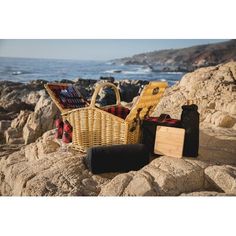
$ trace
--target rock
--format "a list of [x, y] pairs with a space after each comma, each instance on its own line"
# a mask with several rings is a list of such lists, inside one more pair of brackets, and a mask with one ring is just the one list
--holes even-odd
[[191, 160], [187, 160], [168, 157], [163, 156], [163, 157], [155, 159], [151, 163], [140, 170], [118, 175], [107, 184], [101, 188], [100, 195], [125, 196], [169, 196], [178, 195], [184, 192], [190, 192], [200, 190], [205, 188], [204, 170], [205, 166], [198, 164], [202, 162]]
[[118, 175], [114, 178], [107, 184], [103, 186], [102, 186], [100, 194], [102, 196], [120, 196], [123, 194], [124, 190], [130, 182], [131, 181], [133, 176], [129, 172], [128, 174], [124, 173], [126, 174], [120, 174]]
[[24, 144], [24, 139], [21, 137], [7, 137], [6, 135], [7, 144]]
[[232, 127], [234, 131], [235, 129], [236, 131], [236, 124]]
[[92, 179], [90, 178], [86, 178], [82, 180], [81, 183], [85, 186], [87, 190], [94, 192], [99, 192], [100, 190], [101, 189], [97, 188], [98, 183]]
[[67, 79], [63, 79], [58, 82], [62, 83], [73, 84], [74, 82], [74, 81]]
[[31, 112], [26, 110], [25, 111], [21, 111], [17, 117], [11, 122], [11, 127], [10, 127], [5, 131], [6, 143], [11, 144], [19, 144], [24, 143], [24, 140], [22, 136], [23, 134], [23, 128], [26, 123], [26, 122], [28, 118], [29, 114], [31, 114]]
[[22, 130], [24, 126], [25, 125], [28, 118], [28, 116], [33, 112], [26, 111], [28, 110], [24, 110], [20, 112], [17, 118], [14, 119], [11, 123], [11, 128], [16, 129], [20, 129]]
[[15, 99], [17, 100], [13, 100], [7, 101], [4, 107], [7, 112], [12, 112], [12, 111], [17, 113], [23, 110], [27, 110], [32, 111], [34, 110], [34, 105], [23, 102], [21, 100]]
[[113, 60], [112, 63], [119, 65], [123, 64], [126, 65], [137, 65], [146, 66], [154, 71], [166, 71], [170, 72], [177, 71], [192, 71], [200, 67], [204, 67], [212, 65], [216, 65], [220, 63], [228, 62], [232, 60], [236, 61], [236, 40], [235, 39], [224, 42], [214, 44], [204, 45], [200, 45], [192, 47], [180, 49], [171, 49], [158, 51], [154, 51], [145, 53], [137, 54], [131, 57], [127, 57]]
[[23, 135], [22, 134], [21, 130], [20, 130], [13, 128], [10, 127], [5, 133], [6, 141], [6, 143], [8, 143], [10, 138], [19, 138]]
[[1, 162], [1, 158], [8, 156], [13, 153], [19, 151], [21, 149], [22, 145], [10, 144], [3, 144], [1, 145], [0, 146], [0, 164]]
[[104, 88], [98, 93], [99, 97], [99, 99], [98, 103], [102, 106], [111, 105], [116, 104], [116, 99], [115, 94], [113, 89], [108, 87], [109, 88]]
[[86, 79], [78, 78], [74, 80], [75, 84], [80, 85], [86, 87], [87, 87], [92, 84], [94, 85], [97, 81], [98, 80], [90, 79]]
[[101, 75], [100, 80], [107, 82], [114, 83], [115, 80], [114, 77], [110, 76], [111, 77], [102, 77]]
[[236, 150], [236, 139], [235, 134], [236, 134], [234, 130], [230, 131], [228, 129], [220, 128], [205, 128], [201, 130], [200, 135], [200, 140], [199, 155], [198, 159], [204, 162], [207, 162], [216, 165], [221, 165], [225, 164], [232, 165], [236, 165], [236, 160], [235, 156]]
[[121, 100], [127, 102], [131, 102], [135, 96], [136, 97], [140, 92], [140, 88], [144, 86], [144, 85], [148, 83], [148, 81], [141, 81], [127, 80], [123, 80], [121, 81], [117, 81], [118, 84], [117, 85], [118, 89], [120, 90]]
[[38, 101], [41, 95], [39, 90], [39, 92], [33, 91], [31, 91], [28, 95], [26, 99], [26, 102], [29, 104], [34, 104], [35, 105]]
[[18, 113], [12, 112], [2, 112], [4, 113], [0, 113], [0, 120], [11, 120], [15, 119], [18, 115]]
[[224, 165], [222, 166], [211, 166], [206, 168], [205, 170], [205, 174], [209, 181], [213, 184], [221, 191], [223, 191], [228, 194], [235, 194], [236, 196], [236, 167], [228, 166], [229, 165]]
[[7, 196], [13, 195], [14, 196], [96, 196], [100, 191], [100, 186], [109, 180], [105, 177], [100, 176], [95, 178], [86, 168], [83, 160], [84, 154], [72, 150], [58, 145], [54, 139], [55, 129], [47, 132], [35, 142], [21, 148], [21, 150], [13, 153], [7, 154], [0, 159], [0, 174], [1, 178], [0, 185], [0, 191], [2, 195]]
[[200, 114], [200, 119], [201, 123], [207, 124], [208, 127], [212, 126], [228, 128], [232, 128], [236, 121], [235, 111], [236, 107], [235, 101], [236, 97], [236, 91], [231, 91], [232, 84], [235, 84], [236, 78], [236, 62], [232, 62], [210, 67], [202, 68], [190, 73], [185, 74], [182, 78], [180, 82], [166, 90], [163, 97], [152, 115], [154, 116], [158, 116], [162, 113], [167, 113], [171, 115], [171, 117], [179, 119], [182, 111], [181, 106], [186, 104], [187, 100], [191, 100], [198, 105], [198, 109]]
[[11, 125], [11, 121], [9, 120], [1, 120], [0, 123], [0, 133], [4, 133]]
[[45, 95], [47, 94], [43, 94], [40, 98], [38, 102], [35, 107], [35, 111], [29, 115], [28, 119], [23, 129], [23, 137], [26, 145], [32, 142], [33, 142], [39, 137], [46, 131], [52, 129], [54, 125], [54, 117], [58, 114], [58, 110], [50, 98]]
[[55, 137], [55, 130], [51, 130], [43, 134], [43, 136], [38, 139], [35, 143], [30, 144], [25, 147], [25, 157], [29, 160], [38, 160], [44, 158], [46, 154], [52, 153], [57, 151], [59, 149], [60, 145], [54, 137]]
[[227, 128], [232, 128], [236, 122], [236, 119], [230, 116], [231, 115], [224, 114], [223, 115], [219, 117], [216, 121], [212, 121], [214, 122], [216, 126]]
[[151, 177], [150, 177], [144, 174], [146, 173], [139, 173], [141, 174], [136, 174], [125, 189], [124, 194], [124, 195], [131, 196], [155, 196], [156, 194], [155, 190], [152, 185], [152, 182]]
[[[165, 156], [155, 159], [139, 171], [133, 171], [121, 174], [117, 173], [112, 173], [100, 175], [94, 175], [86, 169], [83, 158], [84, 154], [71, 150], [69, 145], [63, 145], [54, 138], [55, 130], [50, 130], [45, 133], [35, 142], [25, 146], [20, 149], [15, 145], [16, 149], [8, 150], [0, 148], [0, 153], [2, 153], [2, 158], [0, 158], [0, 174], [1, 178], [0, 185], [0, 189], [1, 195], [12, 195], [17, 196], [21, 195], [28, 196], [129, 196], [176, 196], [183, 195], [202, 196], [206, 195], [229, 196], [234, 195], [235, 178], [234, 174], [236, 168], [228, 165], [217, 166], [207, 162], [201, 161], [200, 157], [196, 159], [178, 159]], [[220, 168], [220, 175], [215, 173], [215, 168]]]
[[196, 197], [203, 196], [231, 196], [229, 195], [228, 194], [214, 191], [200, 191], [200, 192], [184, 193], [180, 195], [183, 196], [192, 196]]

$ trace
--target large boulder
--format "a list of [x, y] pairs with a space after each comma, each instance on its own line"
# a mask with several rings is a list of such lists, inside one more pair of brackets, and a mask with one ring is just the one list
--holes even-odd
[[41, 96], [35, 107], [35, 108], [34, 112], [30, 114], [25, 125], [23, 129], [23, 137], [25, 144], [29, 144], [29, 143], [33, 142], [45, 132], [52, 129], [54, 125], [54, 119], [57, 114], [58, 114], [58, 110], [57, 108], [50, 98], [45, 93], [41, 95]]
[[91, 175], [93, 174], [88, 171], [84, 163], [84, 154], [71, 150], [69, 145], [64, 146], [58, 145], [57, 141], [54, 138], [54, 130], [46, 132], [41, 138], [39, 138], [36, 142], [21, 148], [20, 150], [0, 158], [0, 191], [1, 195], [10, 196], [60, 196], [96, 196], [100, 191], [100, 186], [106, 183], [110, 179], [107, 177]]
[[105, 196], [150, 196], [169, 196], [178, 195], [182, 193], [197, 191], [204, 189], [206, 185], [204, 175], [204, 169], [207, 165], [199, 161], [195, 160], [185, 160], [164, 156], [156, 159], [151, 162], [151, 163], [140, 170], [118, 175], [107, 184], [103, 186], [101, 190], [100, 195]]
[[167, 113], [176, 118], [180, 118], [181, 112], [182, 111], [181, 106], [187, 103], [187, 100], [191, 100], [198, 105], [200, 114], [200, 121], [211, 126], [227, 128], [232, 128], [236, 122], [236, 106], [235, 102], [236, 98], [236, 62], [229, 62], [229, 63], [218, 65], [218, 66], [202, 68], [190, 73], [184, 75], [180, 82], [169, 88], [167, 88], [163, 97], [153, 113], [154, 116], [158, 116], [162, 113]]
[[[37, 80], [36, 81], [32, 81], [28, 83], [23, 83], [7, 81], [0, 81], [0, 105], [7, 106], [8, 106], [8, 110], [19, 109], [20, 109], [20, 106], [31, 110], [32, 108], [33, 107], [29, 105], [35, 105], [39, 97], [38, 93], [45, 88], [43, 86], [46, 82], [47, 81]], [[18, 107], [17, 105], [18, 102]]]

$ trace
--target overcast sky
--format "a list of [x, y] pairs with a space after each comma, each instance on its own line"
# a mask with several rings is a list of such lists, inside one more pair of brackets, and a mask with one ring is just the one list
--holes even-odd
[[134, 54], [151, 51], [164, 49], [188, 47], [193, 45], [206, 44], [220, 42], [226, 40], [220, 39], [146, 39], [126, 39], [122, 40], [104, 39], [97, 40], [95, 39], [87, 40], [83, 39], [73, 40], [65, 39], [61, 40], [47, 39], [20, 39], [13, 39], [9, 40], [5, 39], [0, 41], [0, 57], [15, 57], [38, 58], [48, 58], [69, 59], [92, 60], [106, 60], [134, 55]]

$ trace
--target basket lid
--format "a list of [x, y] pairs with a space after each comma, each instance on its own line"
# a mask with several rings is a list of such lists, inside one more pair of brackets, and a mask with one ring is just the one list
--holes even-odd
[[138, 99], [134, 105], [133, 106], [129, 114], [126, 118], [126, 121], [130, 122], [134, 120], [137, 116], [142, 120], [148, 115], [152, 113], [159, 102], [165, 91], [166, 87], [168, 87], [168, 83], [166, 82], [150, 82], [149, 84], [144, 87]]
[[87, 101], [83, 98], [81, 94], [72, 84], [58, 83], [49, 83], [45, 85], [45, 88], [54, 102], [62, 113], [63, 112], [73, 109], [83, 107], [87, 105]]

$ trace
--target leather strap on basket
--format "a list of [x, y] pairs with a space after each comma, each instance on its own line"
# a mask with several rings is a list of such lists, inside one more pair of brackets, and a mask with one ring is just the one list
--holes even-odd
[[149, 113], [153, 106], [149, 106], [147, 110], [146, 114], [145, 114], [143, 119], [145, 119], [149, 117]]
[[107, 82], [103, 82], [105, 83], [98, 84], [95, 89], [95, 90], [91, 99], [90, 107], [93, 107], [94, 109], [95, 105], [97, 96], [101, 89], [103, 89], [105, 87], [110, 87], [114, 90], [116, 97], [116, 105], [120, 105], [121, 102], [119, 90], [117, 88], [114, 84]]

